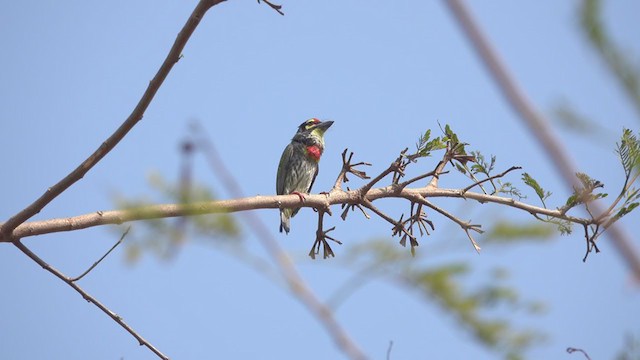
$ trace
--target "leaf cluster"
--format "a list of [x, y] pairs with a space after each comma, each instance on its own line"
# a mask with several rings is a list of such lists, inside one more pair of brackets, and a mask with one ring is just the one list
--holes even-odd
[[544, 339], [544, 335], [536, 330], [515, 328], [511, 323], [511, 319], [489, 314], [498, 309], [505, 310], [510, 313], [519, 312], [533, 314], [543, 311], [544, 307], [540, 302], [524, 300], [515, 288], [506, 283], [509, 274], [503, 269], [494, 269], [486, 282], [470, 284], [468, 278], [474, 271], [468, 264], [461, 262], [451, 262], [435, 266], [430, 261], [429, 265], [423, 264], [419, 258], [407, 258], [395, 247], [382, 240], [370, 242], [366, 245], [352, 247], [348, 257], [350, 264], [358, 264], [369, 277], [377, 276], [409, 287], [427, 300], [435, 303], [452, 316], [478, 343], [504, 355], [509, 358], [520, 358], [524, 351]]
[[[126, 242], [127, 259], [131, 262], [137, 261], [143, 252], [149, 252], [165, 259], [173, 257], [192, 234], [200, 238], [223, 240], [233, 240], [230, 244], [237, 244], [240, 239], [240, 226], [231, 214], [222, 213], [214, 215], [151, 219], [140, 223], [145, 227], [133, 229]], [[211, 201], [216, 198], [208, 187], [182, 184], [174, 185], [167, 182], [158, 174], [152, 174], [148, 180], [151, 187], [155, 191], [159, 198], [168, 202], [187, 204], [204, 201]], [[130, 199], [116, 198], [115, 203], [122, 209], [132, 211], [138, 211], [153, 202], [144, 198], [136, 199]]]

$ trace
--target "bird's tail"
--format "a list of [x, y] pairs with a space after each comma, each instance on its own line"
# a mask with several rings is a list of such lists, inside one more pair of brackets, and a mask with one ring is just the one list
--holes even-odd
[[281, 220], [280, 227], [279, 231], [282, 233], [284, 229], [286, 234], [288, 234], [290, 230], [290, 226], [291, 210], [289, 209], [281, 209], [280, 212], [280, 216]]

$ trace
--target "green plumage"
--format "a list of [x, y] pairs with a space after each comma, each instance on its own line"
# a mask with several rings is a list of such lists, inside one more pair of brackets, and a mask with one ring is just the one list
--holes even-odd
[[[328, 121], [322, 122], [318, 119], [312, 118], [302, 123], [299, 127], [290, 144], [284, 150], [279, 163], [276, 182], [276, 190], [278, 195], [282, 195], [295, 193], [301, 196], [310, 192], [318, 172], [318, 163], [324, 149], [324, 132], [332, 125], [333, 121]], [[280, 227], [280, 232], [285, 231], [287, 234], [290, 230], [290, 218], [296, 215], [298, 209], [280, 209], [280, 216], [281, 220]]]

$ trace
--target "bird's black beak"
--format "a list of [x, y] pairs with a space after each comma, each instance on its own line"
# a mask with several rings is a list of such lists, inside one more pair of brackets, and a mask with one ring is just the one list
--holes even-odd
[[326, 121], [322, 122], [321, 122], [317, 124], [316, 124], [314, 128], [322, 130], [323, 132], [327, 130], [333, 123], [333, 121]]

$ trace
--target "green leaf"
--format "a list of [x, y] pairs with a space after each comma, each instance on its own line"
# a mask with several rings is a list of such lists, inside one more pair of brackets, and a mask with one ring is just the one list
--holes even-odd
[[624, 170], [627, 177], [630, 177], [633, 171], [640, 171], [640, 143], [631, 130], [625, 128], [621, 138], [621, 142], [616, 144], [617, 148], [616, 151], [619, 155]]
[[546, 208], [545, 200], [550, 196], [551, 196], [551, 192], [545, 192], [545, 191], [538, 183], [538, 182], [527, 173], [526, 172], [522, 174], [522, 179], [526, 185], [527, 185], [533, 189], [538, 197], [540, 198], [542, 202], [544, 207]]
[[599, 181], [592, 178], [586, 174], [578, 172], [575, 176], [580, 180], [582, 187], [580, 188], [574, 189], [574, 193], [566, 200], [565, 205], [560, 208], [565, 214], [570, 209], [578, 205], [588, 202], [607, 197], [608, 193], [594, 193], [595, 189], [604, 187], [604, 184]]
[[621, 207], [619, 211], [617, 212], [616, 217], [618, 219], [626, 215], [638, 207], [639, 203], [638, 202], [635, 202], [631, 203], [626, 206]]
[[488, 242], [507, 242], [539, 240], [550, 240], [555, 234], [555, 229], [548, 224], [535, 221], [524, 223], [518, 223], [506, 221], [499, 221], [494, 224], [492, 229], [488, 233], [485, 239]]

